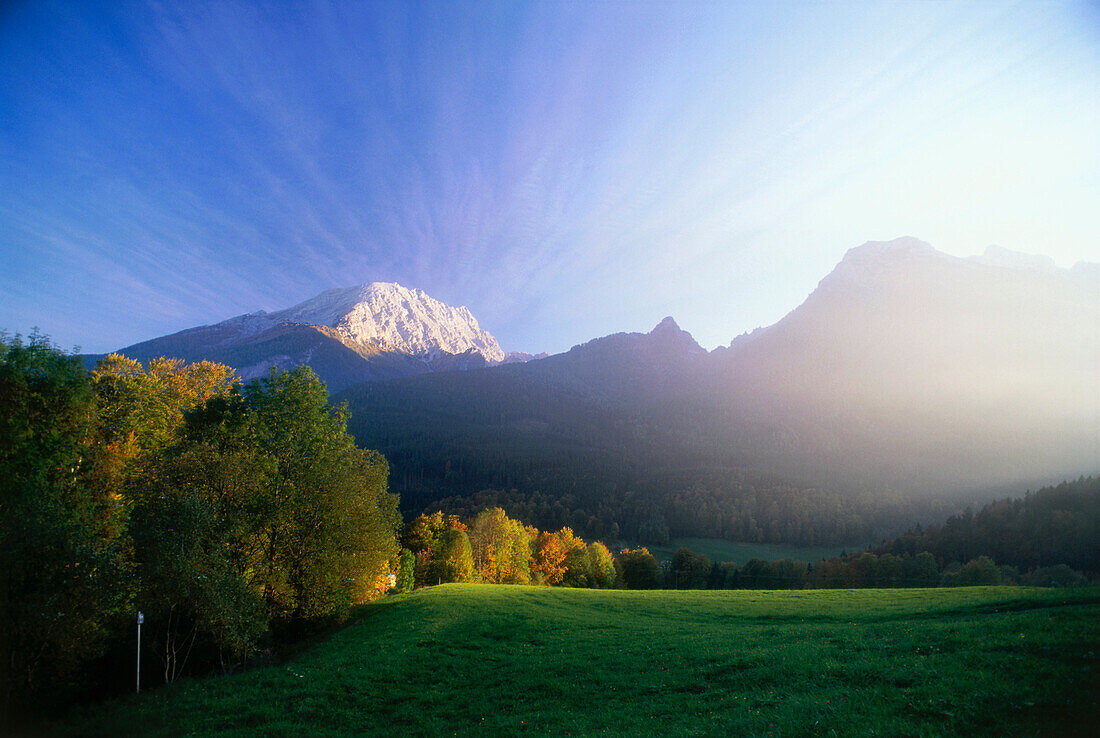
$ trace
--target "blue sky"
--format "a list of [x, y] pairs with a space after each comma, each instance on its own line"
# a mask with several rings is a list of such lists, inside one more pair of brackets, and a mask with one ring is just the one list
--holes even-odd
[[507, 350], [557, 351], [607, 332], [648, 329], [669, 314], [709, 349], [776, 320], [799, 303], [851, 246], [911, 234], [960, 257], [993, 245], [1052, 256], [1061, 267], [1100, 256], [1100, 16], [1096, 3], [1020, 2], [765, 2], [321, 3], [237, 3], [224, 1], [173, 3], [5, 3], [0, 13], [0, 329], [25, 332], [35, 325], [63, 346], [98, 352], [253, 310], [283, 308], [331, 287], [392, 280], [469, 309]]

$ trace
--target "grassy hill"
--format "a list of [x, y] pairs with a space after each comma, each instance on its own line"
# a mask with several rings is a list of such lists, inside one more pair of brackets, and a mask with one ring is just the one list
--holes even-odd
[[93, 708], [57, 730], [60, 735], [224, 735], [228, 736], [365, 735], [934, 735], [1082, 735], [1099, 713], [1100, 589], [1034, 590], [1020, 588], [806, 591], [601, 591], [479, 585], [444, 585], [366, 605], [354, 623], [290, 662], [231, 677], [193, 681]]

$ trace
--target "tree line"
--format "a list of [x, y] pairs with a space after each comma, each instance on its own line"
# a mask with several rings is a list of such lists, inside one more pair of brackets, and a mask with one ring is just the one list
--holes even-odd
[[18, 707], [69, 700], [89, 684], [114, 683], [108, 675], [132, 673], [120, 664], [133, 658], [135, 611], [146, 614], [143, 638], [148, 681], [171, 681], [190, 671], [232, 670], [279, 637], [296, 637], [310, 626], [346, 616], [352, 606], [386, 590], [400, 520], [396, 497], [387, 488], [388, 465], [379, 453], [358, 449], [346, 429], [347, 410], [329, 405], [326, 388], [306, 366], [242, 384], [225, 365], [158, 359], [145, 364], [112, 354], [88, 372], [79, 360], [34, 334], [28, 339], [0, 337], [0, 708], [6, 718]]
[[1089, 579], [1081, 572], [1062, 564], [1034, 568], [1023, 572], [1011, 565], [999, 565], [989, 556], [981, 555], [967, 561], [943, 562], [926, 550], [917, 554], [877, 554], [867, 551], [814, 562], [785, 559], [768, 561], [754, 557], [743, 564], [732, 562], [713, 562], [706, 556], [681, 547], [669, 561], [656, 562], [657, 572], [648, 580], [650, 588], [685, 589], [826, 589], [849, 588], [896, 588], [987, 585], [1060, 586], [1075, 586], [1087, 584]]
[[952, 516], [941, 525], [914, 528], [875, 550], [879, 553], [901, 554], [925, 550], [944, 560], [962, 561], [984, 554], [1004, 564], [1024, 570], [1061, 564], [1096, 575], [1100, 573], [1100, 477], [1082, 477], [1015, 498], [1006, 498], [989, 503], [976, 513], [968, 508], [964, 513]]
[[541, 531], [509, 517], [503, 509], [494, 506], [467, 518], [439, 511], [414, 518], [403, 527], [394, 591], [400, 593], [421, 587], [447, 583], [493, 583], [602, 588], [655, 589], [787, 589], [925, 587], [1012, 584], [1031, 586], [1070, 586], [1088, 583], [1085, 575], [1064, 564], [1036, 567], [1022, 572], [1012, 565], [999, 565], [984, 553], [968, 560], [942, 559], [927, 551], [897, 554], [863, 551], [814, 562], [785, 559], [769, 561], [755, 557], [745, 563], [713, 561], [682, 546], [669, 560], [658, 560], [646, 547], [624, 548], [613, 554], [602, 541], [587, 543], [566, 526], [556, 531]]

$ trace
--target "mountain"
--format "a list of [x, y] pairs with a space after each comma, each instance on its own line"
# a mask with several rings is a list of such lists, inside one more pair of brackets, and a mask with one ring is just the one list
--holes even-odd
[[1100, 285], [1083, 264], [1065, 271], [1048, 260], [990, 248], [983, 257], [964, 259], [948, 256], [913, 238], [871, 243], [852, 249], [802, 304], [776, 324], [734, 340], [729, 348], [714, 352], [715, 370], [706, 389], [739, 413], [762, 421], [791, 441], [774, 446], [778, 455], [797, 455], [810, 468], [836, 470], [901, 486], [976, 486], [1051, 479], [1061, 473], [1088, 473], [1100, 466]]
[[[232, 365], [244, 379], [261, 376], [274, 366], [287, 369], [308, 363], [333, 392], [354, 383], [439, 371], [478, 368], [508, 359], [492, 335], [484, 330], [466, 307], [452, 307], [430, 297], [420, 290], [411, 290], [395, 283], [376, 282], [363, 286], [330, 290], [287, 309], [269, 313], [261, 311], [234, 317], [216, 324], [196, 327], [120, 349], [118, 353], [143, 361], [160, 356], [180, 357], [190, 362], [205, 359]], [[99, 357], [89, 356], [89, 364]], [[522, 360], [513, 354], [511, 361]]]
[[514, 506], [541, 500], [532, 510], [541, 526], [562, 519], [588, 531], [615, 523], [624, 533], [663, 530], [678, 534], [846, 543], [923, 513], [932, 505], [991, 487], [1014, 488], [1100, 471], [1100, 294], [1094, 266], [1080, 264], [1069, 270], [995, 249], [973, 260], [949, 256], [914, 238], [854, 247], [799, 306], [778, 322], [708, 354], [669, 318], [647, 334], [615, 334], [539, 361], [462, 374], [414, 377], [352, 386], [340, 395], [352, 408], [351, 430], [362, 445], [380, 449], [391, 460], [395, 485], [410, 509], [495, 488]]

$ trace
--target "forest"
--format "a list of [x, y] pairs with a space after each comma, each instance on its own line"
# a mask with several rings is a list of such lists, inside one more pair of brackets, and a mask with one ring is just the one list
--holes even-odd
[[814, 546], [862, 544], [894, 537], [920, 522], [939, 521], [965, 506], [964, 494], [933, 486], [914, 490], [838, 472], [821, 458], [807, 463], [813, 446], [804, 432], [772, 422], [774, 412], [750, 413], [685, 392], [695, 387], [701, 358], [645, 337], [611, 336], [539, 361], [478, 371], [441, 373], [355, 385], [336, 395], [353, 410], [348, 428], [360, 444], [383, 452], [391, 464], [392, 484], [407, 515], [441, 509], [466, 516], [485, 506], [499, 505], [532, 524], [547, 528], [568, 526], [584, 537], [601, 539], [617, 535], [653, 546], [681, 536]]

